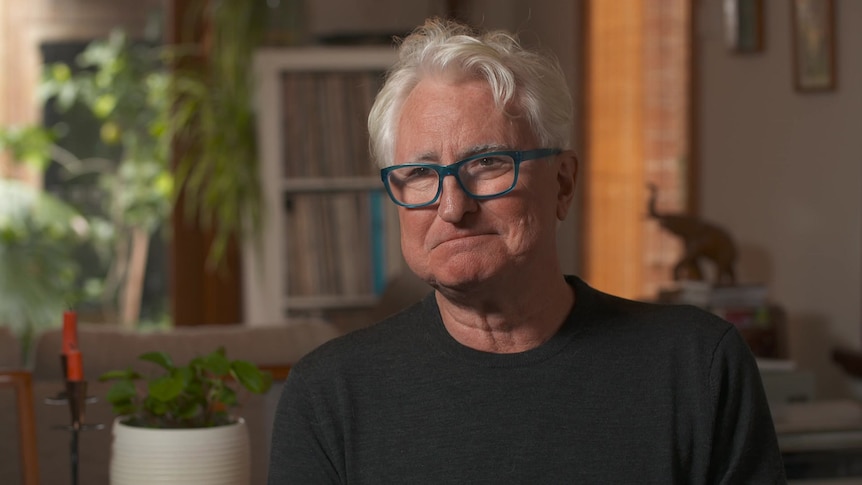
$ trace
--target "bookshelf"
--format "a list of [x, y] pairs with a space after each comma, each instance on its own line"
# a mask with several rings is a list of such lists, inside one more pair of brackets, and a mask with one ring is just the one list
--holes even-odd
[[247, 243], [243, 250], [244, 320], [249, 325], [280, 322], [294, 314], [319, 314], [327, 310], [368, 307], [374, 304], [388, 279], [399, 271], [402, 265], [395, 208], [388, 203], [376, 168], [369, 159], [366, 118], [385, 71], [395, 61], [395, 51], [389, 47], [337, 47], [267, 48], [256, 53], [254, 65], [258, 87], [255, 101], [258, 123], [261, 186], [264, 204], [264, 228], [259, 244]]

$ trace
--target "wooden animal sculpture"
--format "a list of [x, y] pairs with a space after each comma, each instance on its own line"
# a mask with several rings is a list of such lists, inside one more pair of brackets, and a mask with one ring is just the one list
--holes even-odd
[[734, 265], [737, 257], [736, 247], [731, 237], [724, 229], [692, 216], [681, 214], [661, 214], [656, 210], [657, 189], [653, 184], [649, 184], [650, 196], [648, 203], [649, 216], [658, 221], [661, 227], [683, 240], [684, 246], [683, 256], [675, 266], [673, 272], [674, 280], [686, 279], [703, 280], [704, 276], [701, 265], [701, 261], [706, 260], [713, 263], [716, 270], [714, 284], [719, 285], [733, 285], [735, 281]]

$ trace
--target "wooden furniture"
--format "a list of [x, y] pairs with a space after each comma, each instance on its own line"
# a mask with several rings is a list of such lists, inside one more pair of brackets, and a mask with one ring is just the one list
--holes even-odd
[[25, 370], [0, 370], [0, 388], [12, 388], [16, 393], [17, 412], [19, 436], [22, 478], [25, 485], [39, 485], [38, 453], [31, 373]]
[[290, 365], [260, 365], [259, 368], [264, 371], [268, 372], [272, 375], [273, 381], [282, 381], [286, 380], [289, 374], [291, 367]]
[[846, 348], [839, 348], [841, 347], [833, 349], [831, 357], [833, 361], [839, 365], [845, 373], [855, 378], [862, 378], [862, 351]]

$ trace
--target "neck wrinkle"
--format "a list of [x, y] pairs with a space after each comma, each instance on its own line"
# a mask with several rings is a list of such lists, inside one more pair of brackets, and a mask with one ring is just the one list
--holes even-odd
[[554, 283], [538, 287], [542, 290], [519, 294], [518, 298], [496, 296], [490, 299], [463, 297], [448, 296], [439, 290], [435, 292], [438, 305], [445, 329], [460, 344], [478, 351], [503, 354], [524, 352], [538, 347], [553, 337], [562, 325], [570, 312], [575, 300], [574, 290], [561, 275]]

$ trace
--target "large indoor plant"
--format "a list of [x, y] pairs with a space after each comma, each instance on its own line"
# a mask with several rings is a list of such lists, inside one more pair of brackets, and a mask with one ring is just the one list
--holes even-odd
[[255, 393], [265, 393], [271, 386], [271, 376], [248, 361], [228, 359], [222, 347], [209, 354], [194, 358], [186, 365], [176, 365], [165, 352], [144, 353], [139, 359], [156, 365], [160, 372], [147, 377], [132, 368], [108, 372], [99, 377], [101, 381], [116, 381], [105, 396], [117, 415], [113, 425], [113, 439], [110, 473], [112, 485], [143, 483], [169, 483], [180, 485], [185, 483], [238, 484], [248, 483], [250, 475], [250, 443], [244, 420], [233, 412], [239, 407], [238, 388]]
[[[203, 0], [190, 3], [190, 18], [194, 19], [184, 31], [186, 38], [169, 50], [172, 65], [170, 95], [172, 109], [167, 128], [175, 137], [178, 149], [175, 154], [177, 187], [185, 214], [214, 234], [209, 251], [209, 262], [212, 268], [222, 263], [230, 240], [253, 241], [260, 236], [263, 209], [259, 173], [258, 148], [254, 107], [252, 101], [256, 83], [253, 74], [254, 51], [262, 44], [267, 30], [267, 2], [240, 0]], [[200, 31], [205, 32], [203, 41], [192, 37]]]

